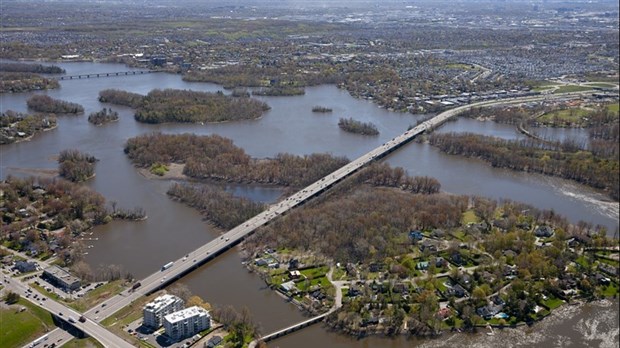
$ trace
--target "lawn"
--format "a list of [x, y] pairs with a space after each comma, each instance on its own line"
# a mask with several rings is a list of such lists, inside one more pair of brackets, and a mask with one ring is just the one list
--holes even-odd
[[580, 108], [571, 108], [573, 109], [558, 110], [547, 113], [537, 119], [541, 122], [546, 123], [551, 123], [555, 121], [562, 123], [579, 123], [584, 116], [588, 115], [588, 111]]
[[111, 297], [123, 291], [124, 287], [125, 288], [123, 280], [117, 280], [105, 284], [99, 287], [88, 292], [81, 298], [69, 304], [69, 306], [81, 312], [93, 307], [98, 304]]
[[461, 221], [462, 219], [462, 224], [466, 225], [472, 223], [477, 223], [479, 220], [474, 211], [472, 210], [468, 210], [464, 212]]
[[[50, 313], [38, 307], [23, 299], [20, 299], [17, 305], [13, 305], [8, 308], [4, 308], [0, 309], [0, 326], [3, 330], [0, 330], [0, 347], [20, 347], [47, 332], [55, 328], [52, 317]], [[26, 310], [21, 312], [17, 309], [26, 306]]]
[[42, 287], [43, 286], [38, 285], [33, 282], [29, 285], [32, 287], [36, 290], [43, 295], [48, 297], [52, 299], [57, 301], [61, 301], [60, 296], [57, 294], [53, 292], [49, 292]]
[[101, 324], [106, 327], [110, 327], [114, 325], [123, 326], [132, 322], [138, 319], [142, 316], [142, 310], [144, 305], [162, 294], [163, 293], [156, 293], [146, 297], [142, 297], [137, 300], [133, 302], [129, 305], [119, 310], [109, 317], [103, 320]]
[[322, 267], [311, 268], [303, 270], [300, 270], [300, 273], [304, 275], [305, 277], [310, 278], [314, 278], [321, 277], [328, 273], [330, 267], [326, 266], [320, 266]]
[[613, 282], [612, 281], [609, 285], [603, 288], [603, 295], [606, 297], [615, 297], [618, 293], [618, 291], [619, 289], [617, 284]]
[[547, 299], [547, 300], [540, 302], [551, 310], [553, 310], [561, 306], [564, 302], [563, 300], [553, 297], [551, 297]]
[[620, 109], [620, 105], [619, 103], [615, 103], [613, 104], [609, 104], [607, 107], [607, 109], [611, 112], [618, 113]]
[[[337, 280], [344, 280], [348, 279], [347, 274], [345, 270], [339, 267], [335, 267], [332, 275], [332, 279], [336, 281]], [[353, 279], [352, 276], [351, 279]]]
[[447, 277], [439, 277], [441, 278], [437, 278], [435, 284], [437, 289], [443, 293], [444, 292], [447, 290], [447, 286], [444, 284], [450, 279]]
[[584, 268], [588, 268], [589, 264], [589, 262], [584, 255], [580, 255], [576, 260], [575, 258], [575, 263], [576, 263]]
[[332, 286], [328, 279], [325, 277], [318, 277], [308, 281], [307, 280], [303, 280], [295, 284], [300, 291], [308, 291], [308, 289], [320, 284], [321, 289], [325, 289]]
[[72, 339], [66, 343], [63, 347], [74, 348], [99, 348], [99, 347], [103, 348], [104, 346], [94, 339], [89, 337], [87, 338], [80, 339], [76, 338]]
[[464, 241], [466, 235], [464, 231], [460, 230], [458, 230], [452, 234], [453, 236], [461, 241]]
[[586, 84], [589, 86], [603, 88], [611, 88], [615, 87], [615, 85], [610, 83], [600, 82], [595, 82], [591, 83]]
[[567, 85], [557, 88], [554, 93], [562, 93], [577, 92], [590, 90], [593, 88], [591, 87], [586, 86], [568, 85]]

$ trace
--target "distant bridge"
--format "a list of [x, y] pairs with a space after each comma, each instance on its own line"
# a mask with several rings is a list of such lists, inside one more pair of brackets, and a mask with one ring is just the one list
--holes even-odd
[[63, 80], [84, 79], [94, 78], [111, 77], [137, 75], [155, 73], [162, 72], [158, 70], [133, 70], [131, 71], [112, 72], [100, 73], [95, 73], [75, 75], [67, 75], [56, 77], [57, 80]]

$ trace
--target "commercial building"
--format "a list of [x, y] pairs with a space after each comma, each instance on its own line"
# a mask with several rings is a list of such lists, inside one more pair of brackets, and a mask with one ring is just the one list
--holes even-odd
[[164, 316], [180, 310], [184, 308], [184, 301], [178, 297], [173, 295], [166, 294], [156, 298], [151, 302], [147, 303], [143, 310], [143, 325], [151, 328], [156, 329], [162, 326]]
[[42, 277], [53, 285], [62, 289], [68, 292], [71, 292], [79, 289], [81, 285], [81, 280], [77, 277], [73, 275], [66, 270], [60, 267], [56, 266], [50, 266], [44, 270]]
[[166, 335], [174, 341], [178, 341], [196, 334], [211, 327], [211, 319], [209, 313], [203, 308], [194, 305], [193, 307], [187, 308], [165, 316], [163, 325], [164, 325]]

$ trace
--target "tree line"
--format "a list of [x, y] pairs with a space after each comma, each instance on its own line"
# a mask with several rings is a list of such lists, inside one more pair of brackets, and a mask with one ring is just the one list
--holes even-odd
[[94, 176], [94, 165], [97, 160], [94, 156], [84, 153], [74, 149], [70, 149], [61, 151], [58, 159], [59, 167], [59, 175], [69, 180], [75, 182], [85, 181]]
[[304, 88], [300, 87], [290, 87], [264, 87], [257, 90], [252, 91], [252, 95], [261, 96], [296, 96], [305, 94]]
[[193, 178], [232, 182], [249, 182], [281, 185], [298, 187], [307, 185], [321, 178], [348, 163], [348, 159], [327, 154], [314, 154], [302, 156], [298, 156], [287, 154], [278, 154], [275, 158], [267, 159], [251, 159], [244, 150], [234, 145], [231, 140], [217, 135], [205, 136], [199, 136], [191, 134], [171, 135], [166, 135], [158, 133], [130, 138], [125, 145], [125, 152], [136, 165], [142, 167], [149, 167], [157, 163], [185, 163], [184, 174]]
[[147, 123], [184, 122], [194, 123], [203, 122], [216, 122], [255, 119], [271, 108], [266, 103], [250, 98], [236, 98], [224, 95], [221, 91], [215, 93], [168, 89], [162, 90], [156, 89], [143, 96], [133, 93], [115, 90], [105, 90], [100, 92], [99, 101], [134, 107], [136, 111], [134, 116], [137, 121]]
[[430, 194], [439, 193], [441, 186], [440, 182], [436, 178], [425, 176], [418, 176], [412, 177], [406, 174], [405, 170], [400, 167], [392, 168], [386, 163], [377, 164], [373, 163], [368, 167], [361, 171], [356, 177], [358, 182], [370, 184], [374, 186], [395, 187], [413, 193]]
[[266, 226], [246, 240], [246, 247], [250, 250], [261, 250], [263, 246], [280, 247], [302, 250], [311, 250], [338, 262], [369, 263], [404, 254], [409, 252], [410, 243], [403, 243], [408, 232], [413, 229], [424, 229], [454, 227], [459, 225], [462, 214], [467, 208], [468, 198], [443, 194], [426, 195], [409, 193], [390, 188], [352, 185], [346, 192], [335, 192], [326, 199], [319, 198], [302, 209], [297, 209]]
[[140, 94], [124, 91], [116, 89], [106, 89], [99, 92], [99, 96], [98, 100], [103, 103], [109, 103], [117, 105], [126, 106], [134, 108], [138, 108], [142, 103], [144, 96]]
[[236, 197], [232, 194], [218, 187], [211, 185], [195, 185], [174, 183], [168, 190], [167, 194], [174, 199], [197, 209], [211, 222], [217, 226], [226, 230], [231, 229], [258, 214], [265, 209], [265, 205], [261, 203], [257, 203], [245, 198]]
[[358, 134], [367, 135], [378, 135], [379, 133], [377, 126], [370, 122], [365, 123], [351, 118], [346, 119], [344, 118], [340, 118], [338, 125], [341, 129], [347, 132]]
[[96, 125], [100, 125], [111, 122], [117, 121], [119, 118], [119, 113], [109, 108], [104, 108], [100, 111], [91, 113], [88, 118], [88, 121]]
[[7, 72], [26, 72], [30, 73], [51, 74], [60, 74], [65, 73], [65, 70], [57, 66], [47, 66], [40, 64], [14, 63], [10, 62], [0, 64], [0, 71]]
[[509, 168], [513, 170], [535, 172], [569, 179], [599, 189], [603, 189], [614, 199], [619, 199], [619, 188], [618, 177], [620, 168], [618, 159], [597, 157], [593, 153], [585, 151], [567, 152], [560, 148], [548, 148], [549, 144], [545, 144], [529, 139], [519, 141], [505, 140], [493, 137], [476, 135], [476, 134], [435, 133], [430, 135], [429, 142], [445, 153], [480, 158], [488, 162], [495, 167]]
[[28, 108], [38, 112], [50, 113], [73, 114], [83, 113], [84, 109], [80, 104], [74, 103], [61, 100], [55, 99], [46, 95], [40, 95], [36, 94], [38, 95], [34, 95], [27, 100], [27, 104]]

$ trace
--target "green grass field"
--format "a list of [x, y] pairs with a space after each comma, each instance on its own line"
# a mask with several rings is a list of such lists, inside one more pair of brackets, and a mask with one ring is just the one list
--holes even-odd
[[571, 85], [568, 85], [560, 87], [553, 92], [555, 93], [561, 93], [576, 92], [590, 90], [592, 89], [592, 87], [584, 86]]
[[67, 342], [63, 347], [72, 348], [103, 348], [104, 346], [94, 339], [89, 337], [90, 338], [79, 339], [75, 338]]
[[[8, 308], [4, 308], [0, 309], [0, 347], [20, 347], [47, 332], [55, 328], [51, 314], [21, 298], [16, 305], [12, 305]], [[24, 307], [27, 309], [20, 312], [18, 308]]]
[[84, 297], [69, 304], [69, 306], [79, 311], [84, 311], [109, 298], [121, 292], [124, 288], [123, 281], [118, 279], [117, 281], [113, 281], [103, 285], [87, 293]]
[[462, 218], [462, 224], [476, 223], [480, 221], [473, 210], [468, 210], [464, 212]]
[[580, 108], [571, 108], [573, 109], [558, 110], [546, 113], [537, 120], [545, 124], [554, 122], [554, 120], [562, 124], [563, 123], [567, 124], [570, 123], [577, 123], [581, 122], [584, 116], [588, 115], [588, 111]]
[[600, 82], [594, 82], [592, 83], [587, 83], [588, 86], [604, 88], [611, 88], [615, 87], [615, 85], [610, 83]]
[[542, 301], [542, 304], [553, 310], [561, 306], [564, 302], [563, 300], [553, 297], [551, 297], [544, 301]]

